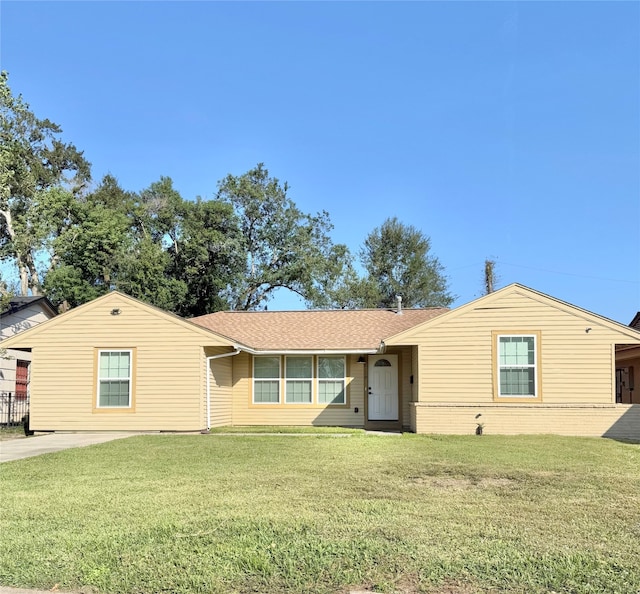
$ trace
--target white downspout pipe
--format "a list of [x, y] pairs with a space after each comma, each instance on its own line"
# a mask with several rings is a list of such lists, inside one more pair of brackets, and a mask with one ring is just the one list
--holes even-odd
[[209, 432], [211, 428], [211, 381], [210, 377], [211, 375], [210, 362], [213, 360], [237, 355], [242, 351], [236, 347], [236, 351], [206, 357], [206, 406], [207, 424], [206, 431]]

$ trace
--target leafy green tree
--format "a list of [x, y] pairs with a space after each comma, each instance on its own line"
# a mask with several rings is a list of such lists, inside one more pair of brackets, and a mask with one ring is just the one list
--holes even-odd
[[376, 287], [369, 279], [360, 277], [354, 267], [350, 253], [346, 246], [338, 243], [328, 255], [325, 265], [319, 270], [315, 279], [313, 290], [307, 301], [309, 306], [319, 309], [356, 309], [371, 301], [375, 301], [377, 297]]
[[11, 289], [7, 282], [0, 277], [0, 312], [5, 310], [9, 307], [11, 299], [15, 296], [15, 291]]
[[45, 278], [45, 289], [49, 298], [55, 303], [65, 303], [64, 307], [74, 307], [104, 294], [117, 286], [123, 263], [133, 250], [134, 244], [128, 212], [135, 201], [133, 195], [121, 189], [114, 177], [107, 175], [95, 191], [71, 203], [68, 214], [68, 224], [52, 241], [52, 266]]
[[168, 251], [164, 250], [160, 244], [148, 237], [144, 236], [134, 243], [131, 251], [121, 258], [114, 286], [119, 290], [162, 309], [176, 313], [180, 311], [187, 296], [188, 287], [184, 280], [171, 276], [172, 258]]
[[178, 303], [175, 311], [181, 315], [189, 317], [228, 309], [234, 286], [238, 284], [240, 276], [244, 273], [243, 241], [238, 222], [231, 205], [217, 200], [204, 201], [199, 198], [194, 202], [184, 202], [178, 211], [180, 222], [180, 231], [175, 236], [168, 251], [172, 259], [168, 272], [174, 279], [183, 283], [186, 289], [183, 299]]
[[162, 205], [149, 209], [148, 194], [153, 191], [172, 190], [171, 179], [165, 178], [146, 191], [147, 199], [122, 189], [114, 176], [106, 175], [96, 190], [73, 202], [69, 209], [67, 226], [52, 240], [52, 266], [45, 279], [45, 289], [52, 302], [63, 304], [63, 308], [76, 306], [99, 296], [113, 289], [118, 289], [130, 295], [167, 310], [175, 311], [188, 291], [184, 281], [171, 277], [168, 273], [173, 259], [162, 244], [170, 224]]
[[14, 97], [8, 84], [8, 74], [3, 71], [0, 75], [0, 259], [16, 263], [18, 270], [21, 294], [26, 295], [30, 290], [33, 295], [41, 294], [41, 281], [37, 265], [38, 253], [45, 248], [55, 232], [65, 225], [65, 220], [54, 218], [59, 215], [60, 198], [64, 204], [68, 201], [68, 196], [63, 198], [62, 189], [70, 196], [76, 196], [90, 179], [90, 165], [73, 145], [63, 143], [59, 138], [62, 131], [58, 125], [46, 119], [38, 119], [21, 96]]
[[321, 301], [323, 288], [319, 280], [331, 274], [327, 267], [335, 267], [335, 259], [343, 256], [344, 251], [337, 250], [330, 240], [329, 233], [332, 228], [328, 213], [323, 211], [314, 215], [304, 214], [288, 196], [288, 185], [271, 176], [263, 164], [258, 164], [255, 168], [240, 176], [229, 175], [219, 183], [218, 198], [232, 205], [239, 219], [243, 240], [243, 252], [244, 270], [232, 287], [230, 303], [234, 309], [252, 310], [264, 307], [275, 291], [284, 288], [297, 294], [310, 303]]
[[[395, 217], [386, 220], [380, 227], [373, 230], [366, 239], [360, 254], [361, 260], [368, 276], [361, 304], [364, 307], [395, 307], [397, 294], [402, 296], [403, 304], [408, 307], [449, 306], [455, 299], [449, 292], [443, 267], [435, 256], [430, 254], [430, 239], [413, 226], [403, 224]], [[371, 283], [375, 289], [371, 291]]]
[[138, 194], [123, 190], [113, 176], [106, 175], [96, 190], [73, 202], [68, 215], [69, 223], [52, 243], [54, 265], [46, 277], [45, 287], [51, 299], [68, 307], [73, 307], [115, 289], [159, 307], [185, 316], [198, 315], [229, 307], [228, 297], [243, 269], [242, 242], [237, 218], [230, 205], [217, 200], [206, 202], [199, 199], [194, 202], [184, 201], [168, 177], [163, 177]]
[[134, 221], [134, 228], [139, 236], [149, 237], [153, 242], [173, 247], [175, 252], [181, 229], [181, 221], [186, 203], [180, 194], [173, 186], [172, 178], [162, 176], [159, 181], [153, 183], [136, 197], [135, 206], [132, 210], [132, 214]]

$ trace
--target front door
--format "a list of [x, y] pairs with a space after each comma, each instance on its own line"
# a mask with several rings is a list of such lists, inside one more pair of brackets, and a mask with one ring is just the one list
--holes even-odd
[[398, 355], [376, 355], [369, 357], [368, 372], [368, 421], [398, 421]]

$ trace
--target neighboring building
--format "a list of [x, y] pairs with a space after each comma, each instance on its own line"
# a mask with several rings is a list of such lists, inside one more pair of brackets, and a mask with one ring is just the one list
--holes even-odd
[[259, 312], [219, 312], [187, 321], [119, 293], [110, 293], [9, 340], [9, 347], [33, 348], [31, 427], [37, 430], [161, 430], [194, 431], [223, 425], [335, 425], [381, 429], [405, 429], [422, 433], [473, 434], [479, 424], [492, 434], [546, 433], [640, 439], [640, 405], [616, 403], [616, 347], [640, 344], [640, 332], [516, 283], [456, 309]]
[[[27, 350], [13, 349], [8, 349], [0, 355], [0, 423], [9, 423], [18, 422], [27, 411], [27, 406], [29, 395], [29, 388], [31, 352]], [[0, 312], [0, 341], [14, 336], [19, 333], [29, 329], [57, 315], [55, 308], [47, 298], [42, 296], [34, 297], [12, 297], [7, 310]], [[9, 404], [11, 399], [12, 405], [10, 411]], [[4, 346], [0, 342], [0, 349]]]
[[[640, 404], [640, 388], [636, 388], [637, 382], [640, 382], [640, 347], [633, 345], [621, 345], [616, 348], [616, 402], [626, 404]], [[638, 312], [632, 321], [628, 326], [640, 331], [640, 312]]]

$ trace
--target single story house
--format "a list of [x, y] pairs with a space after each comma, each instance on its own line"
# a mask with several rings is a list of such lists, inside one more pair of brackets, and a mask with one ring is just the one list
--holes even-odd
[[472, 434], [480, 424], [489, 434], [546, 433], [640, 439], [640, 404], [616, 403], [616, 345], [640, 345], [639, 331], [518, 284], [513, 284], [455, 309], [344, 310], [239, 312], [225, 311], [186, 320], [114, 291], [7, 340], [11, 347], [32, 348], [31, 427], [36, 430], [122, 430], [195, 431], [225, 425], [331, 425], [385, 429], [403, 429], [421, 433]]
[[[0, 424], [20, 422], [21, 418], [28, 410], [29, 384], [31, 353], [29, 349], [2, 349], [0, 356]], [[44, 296], [16, 296], [10, 300], [7, 308], [0, 313], [0, 342], [27, 330], [57, 315], [57, 311], [51, 302]]]

